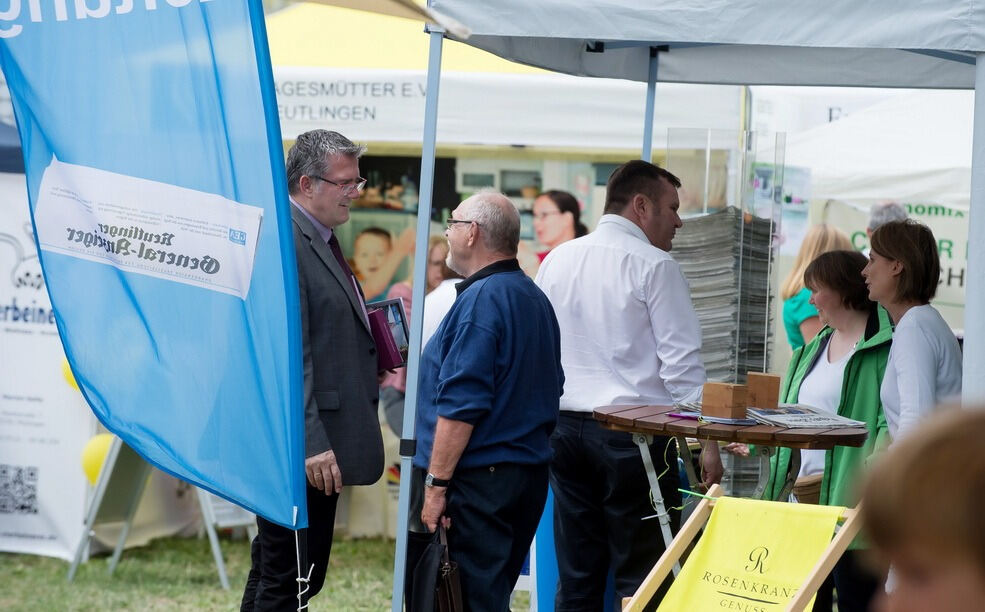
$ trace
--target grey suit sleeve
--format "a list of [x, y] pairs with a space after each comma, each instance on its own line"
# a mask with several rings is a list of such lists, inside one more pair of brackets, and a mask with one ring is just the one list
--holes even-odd
[[310, 457], [331, 449], [331, 444], [324, 426], [318, 414], [318, 407], [315, 401], [313, 391], [313, 364], [311, 342], [309, 334], [310, 328], [306, 282], [304, 275], [299, 271], [299, 296], [302, 339], [305, 430], [306, 457]]

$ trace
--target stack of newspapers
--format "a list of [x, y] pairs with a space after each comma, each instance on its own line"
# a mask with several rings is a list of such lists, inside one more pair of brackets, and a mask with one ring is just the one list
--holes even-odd
[[709, 381], [744, 382], [747, 371], [769, 371], [768, 349], [771, 344], [772, 328], [769, 296], [771, 285], [771, 220], [744, 214], [733, 206], [716, 212], [686, 219], [674, 240], [671, 254], [679, 264], [690, 286], [691, 295], [702, 329], [702, 354]]
[[769, 409], [747, 408], [747, 416], [762, 424], [790, 428], [835, 428], [866, 427], [865, 422], [847, 418], [809, 406], [801, 404], [780, 404], [777, 409]]

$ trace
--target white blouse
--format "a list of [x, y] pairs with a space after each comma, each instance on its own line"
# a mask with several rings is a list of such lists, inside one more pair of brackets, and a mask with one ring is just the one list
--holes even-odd
[[[803, 379], [798, 394], [798, 403], [820, 409], [829, 414], [837, 414], [841, 397], [845, 369], [848, 362], [854, 352], [854, 348], [837, 361], [833, 363], [829, 361], [829, 350], [831, 342], [829, 338], [815, 365]], [[826, 450], [801, 450], [801, 466], [798, 478], [824, 472]]]
[[936, 309], [928, 304], [909, 309], [896, 325], [884, 378], [881, 387], [881, 398], [890, 434], [895, 441], [903, 436], [934, 410], [938, 404], [959, 399], [962, 381], [962, 357], [959, 345], [953, 333]]

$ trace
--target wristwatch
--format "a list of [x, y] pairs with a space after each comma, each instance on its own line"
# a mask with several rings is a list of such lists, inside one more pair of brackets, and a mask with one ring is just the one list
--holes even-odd
[[437, 487], [448, 487], [450, 484], [450, 480], [441, 479], [436, 477], [431, 473], [427, 473], [424, 483], [426, 488]]

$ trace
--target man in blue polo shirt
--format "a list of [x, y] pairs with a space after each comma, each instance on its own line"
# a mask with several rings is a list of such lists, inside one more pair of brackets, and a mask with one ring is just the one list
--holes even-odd
[[516, 259], [520, 228], [519, 212], [505, 195], [484, 191], [463, 201], [452, 213], [446, 233], [449, 245], [448, 266], [466, 278], [457, 285], [457, 300], [422, 353], [415, 472], [416, 508], [421, 508], [420, 519], [429, 532], [435, 530], [440, 519], [447, 527], [451, 558], [459, 564], [466, 610], [503, 612], [509, 608], [509, 599], [545, 504], [551, 453], [549, 438], [556, 424], [564, 377], [561, 367], [559, 327], [549, 300], [520, 269]]

